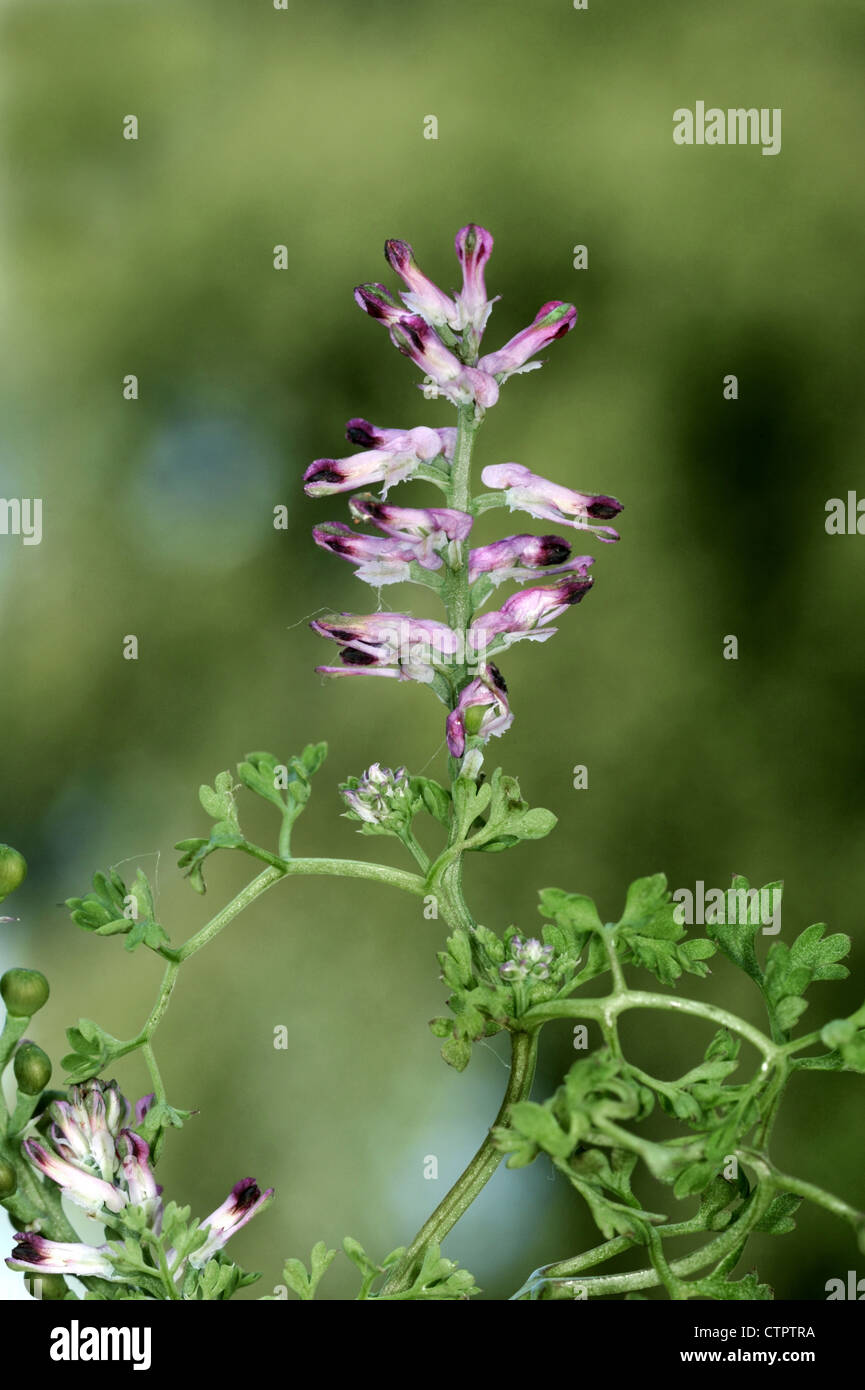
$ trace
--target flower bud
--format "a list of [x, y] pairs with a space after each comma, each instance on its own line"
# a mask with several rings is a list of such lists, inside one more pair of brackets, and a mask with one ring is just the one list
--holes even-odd
[[389, 264], [400, 276], [408, 287], [408, 292], [400, 292], [403, 302], [410, 313], [418, 315], [435, 327], [455, 326], [460, 319], [456, 304], [421, 271], [414, 257], [413, 249], [407, 242], [397, 239], [389, 239], [385, 244], [385, 256]]
[[525, 940], [518, 936], [513, 936], [509, 943], [510, 959], [506, 960], [499, 968], [501, 976], [508, 981], [543, 981], [548, 978], [550, 965], [554, 954], [554, 947], [543, 945], [536, 937]]
[[358, 305], [372, 317], [389, 325], [396, 322], [405, 314], [404, 308], [395, 300], [386, 287], [378, 283], [366, 283], [355, 287], [354, 298]]
[[52, 1064], [47, 1054], [35, 1043], [24, 1039], [14, 1054], [13, 1069], [19, 1091], [26, 1095], [38, 1095], [47, 1085], [52, 1075]]
[[467, 738], [472, 737], [488, 740], [491, 736], [500, 737], [514, 721], [507, 699], [507, 686], [498, 668], [490, 661], [484, 665], [477, 677], [468, 683], [461, 692], [456, 706], [446, 720], [446, 734], [449, 753], [455, 757], [462, 757], [465, 752]]
[[45, 976], [39, 971], [13, 967], [0, 978], [0, 992], [10, 1017], [30, 1017], [43, 1007], [49, 996], [49, 985]]
[[10, 846], [3, 844], [0, 848], [0, 902], [21, 885], [27, 874], [27, 865], [25, 860], [19, 852]]
[[0, 1201], [4, 1200], [14, 1195], [17, 1188], [17, 1175], [15, 1169], [11, 1164], [4, 1160], [0, 1160]]
[[348, 808], [345, 814], [349, 818], [386, 829], [396, 830], [408, 824], [420, 806], [419, 800], [412, 794], [409, 774], [403, 766], [393, 771], [375, 763], [360, 778], [350, 777], [339, 789]]
[[456, 300], [458, 311], [458, 326], [461, 331], [470, 330], [474, 333], [476, 343], [481, 338], [493, 303], [488, 300], [484, 280], [484, 270], [493, 250], [493, 237], [486, 229], [470, 223], [458, 232], [455, 239], [455, 249], [463, 271], [463, 287]]

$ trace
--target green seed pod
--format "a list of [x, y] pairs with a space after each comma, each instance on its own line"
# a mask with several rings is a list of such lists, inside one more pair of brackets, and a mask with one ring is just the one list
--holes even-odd
[[12, 1196], [15, 1192], [17, 1188], [17, 1176], [14, 1167], [4, 1160], [0, 1159], [0, 1200], [4, 1200]]
[[15, 849], [7, 845], [0, 844], [0, 902], [22, 884], [27, 874], [27, 864], [22, 855]]
[[25, 1040], [14, 1053], [13, 1068], [19, 1091], [27, 1095], [37, 1095], [48, 1085], [52, 1072], [52, 1065], [48, 1056], [36, 1043]]
[[24, 1277], [26, 1287], [32, 1296], [42, 1301], [61, 1301], [65, 1299], [68, 1289], [65, 1279], [61, 1275], [50, 1273], [37, 1273], [27, 1272]]
[[42, 972], [21, 968], [12, 968], [0, 978], [0, 992], [10, 1017], [30, 1017], [43, 1007], [49, 996], [49, 984]]

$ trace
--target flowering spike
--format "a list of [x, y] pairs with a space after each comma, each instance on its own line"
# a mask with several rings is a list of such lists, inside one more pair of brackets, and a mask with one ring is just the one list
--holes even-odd
[[[463, 775], [477, 777], [485, 738], [504, 732], [512, 720], [503, 679], [487, 658], [522, 638], [542, 642], [554, 633], [554, 620], [589, 591], [592, 556], [572, 555], [572, 544], [560, 534], [517, 534], [468, 551], [474, 516], [498, 504], [593, 534], [601, 541], [618, 541], [618, 533], [605, 523], [623, 509], [615, 498], [562, 487], [513, 462], [484, 469], [482, 477], [492, 494], [473, 498], [470, 473], [473, 439], [485, 410], [497, 402], [500, 384], [513, 374], [538, 368], [537, 354], [573, 329], [578, 313], [573, 305], [556, 299], [543, 304], [530, 324], [499, 349], [478, 359], [478, 347], [495, 300], [489, 297], [485, 278], [494, 243], [491, 233], [472, 221], [459, 228], [453, 243], [463, 276], [460, 292], [450, 298], [421, 271], [408, 241], [388, 239], [384, 256], [405, 284], [398, 301], [385, 286], [372, 282], [358, 286], [354, 296], [367, 313], [385, 323], [394, 345], [423, 371], [425, 397], [443, 396], [461, 409], [459, 429], [384, 430], [360, 416], [348, 420], [346, 437], [364, 453], [345, 459], [318, 459], [304, 474], [305, 491], [312, 496], [365, 489], [349, 501], [352, 520], [377, 527], [386, 538], [356, 532], [336, 520], [313, 529], [316, 544], [354, 564], [358, 578], [375, 585], [419, 579], [437, 592], [446, 606], [446, 624], [390, 612], [372, 615], [326, 614], [309, 625], [339, 646], [339, 664], [317, 666], [319, 674], [337, 677], [362, 675], [427, 683], [448, 708], [447, 735], [450, 752], [463, 758]], [[432, 482], [446, 494], [448, 505], [438, 508], [397, 507], [384, 501], [389, 485], [414, 476]], [[522, 586], [539, 575], [558, 581], [510, 596], [496, 612], [481, 612], [494, 588], [509, 579]], [[428, 581], [420, 569], [440, 572]], [[381, 497], [367, 490], [381, 482]], [[360, 797], [360, 783], [346, 789]]]

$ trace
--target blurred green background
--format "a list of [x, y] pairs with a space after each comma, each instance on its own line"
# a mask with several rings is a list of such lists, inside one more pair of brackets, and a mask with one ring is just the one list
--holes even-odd
[[[48, 3], [7, 3], [2, 8], [4, 370], [0, 493], [45, 499], [42, 546], [0, 536], [2, 791], [0, 838], [22, 849], [32, 869], [0, 942], [0, 963], [44, 968], [54, 991], [35, 1036], [59, 1058], [66, 1026], [83, 1014], [126, 1036], [147, 1016], [160, 963], [76, 930], [59, 904], [110, 863], [158, 874], [159, 915], [176, 940], [190, 933], [250, 876], [247, 860], [213, 859], [203, 903], [174, 870], [173, 843], [206, 827], [196, 787], [257, 747], [285, 756], [322, 737], [332, 749], [296, 838], [298, 852], [389, 856], [389, 842], [360, 840], [340, 814], [337, 782], [373, 762], [443, 772], [443, 718], [426, 690], [381, 681], [324, 683], [311, 668], [331, 654], [305, 624], [318, 608], [373, 610], [376, 595], [309, 540], [314, 522], [347, 518], [345, 499], [305, 500], [299, 478], [314, 456], [347, 454], [342, 426], [355, 413], [386, 426], [451, 423], [451, 407], [422, 400], [416, 370], [351, 303], [357, 281], [392, 278], [380, 254], [385, 236], [410, 239], [429, 275], [454, 288], [453, 232], [470, 219], [492, 229], [490, 351], [554, 297], [574, 300], [580, 322], [539, 373], [510, 382], [479, 436], [478, 465], [508, 460], [626, 502], [619, 547], [596, 546], [595, 590], [546, 646], [524, 643], [503, 662], [517, 722], [490, 754], [561, 818], [551, 839], [469, 865], [468, 894], [489, 926], [537, 926], [536, 889], [552, 884], [592, 894], [611, 918], [631, 877], [663, 869], [673, 887], [785, 878], [784, 940], [817, 919], [854, 936], [853, 982], [815, 987], [809, 1027], [859, 1004], [865, 967], [861, 696], [864, 650], [862, 539], [825, 534], [825, 501], [859, 485], [865, 416], [862, 407], [862, 6], [850, 3], [609, 3], [377, 0], [307, 3]], [[444, 1003], [435, 956], [445, 931], [408, 898], [350, 881], [295, 880], [277, 888], [186, 968], [157, 1042], [171, 1100], [201, 1113], [168, 1143], [160, 1175], [169, 1194], [204, 1216], [246, 1172], [278, 1189], [278, 1203], [231, 1244], [237, 1259], [264, 1274], [253, 1296], [280, 1284], [283, 1257], [351, 1233], [379, 1256], [408, 1239], [468, 1159], [495, 1114], [506, 1078], [499, 1038], [459, 1077], [444, 1065], [425, 1023]], [[581, 1205], [540, 1165], [498, 1175], [446, 1245], [493, 1298], [506, 1298], [535, 1266], [596, 1242]], [[862, 1078], [799, 1076], [776, 1131], [778, 1162], [864, 1206]], [[807, 1208], [794, 1235], [754, 1241], [750, 1260], [781, 1298], [824, 1299], [824, 1282], [861, 1263], [846, 1227]], [[783, 108], [783, 149], [676, 147], [671, 113], [700, 99], [708, 105]], [[679, 1075], [705, 1046], [705, 1030], [632, 1015], [628, 1033], [648, 1068]], [[574, 1055], [568, 1028], [547, 1030], [535, 1098], [547, 1096]], [[758, 1003], [723, 962], [699, 991], [759, 1021]], [[341, 1260], [325, 1282], [324, 1297], [353, 1297], [353, 1271]], [[423, 592], [389, 589], [384, 604], [432, 613]], [[149, 1088], [134, 1058], [116, 1070], [130, 1095]], [[244, 825], [254, 838], [272, 833], [264, 810], [248, 804]], [[492, 513], [477, 534], [502, 535], [506, 513]], [[140, 118], [138, 142], [120, 138], [125, 114]], [[140, 377], [140, 400], [122, 400], [125, 374]], [[139, 661], [122, 660], [124, 635], [139, 636]], [[290, 532], [272, 529], [273, 506], [289, 508]], [[739, 401], [721, 397], [726, 373], [739, 376]], [[726, 634], [739, 637], [739, 661], [721, 659]], [[589, 766], [589, 790], [571, 788], [576, 763]], [[574, 245], [588, 246], [589, 269], [573, 269]], [[290, 250], [288, 271], [272, 268], [277, 243]], [[424, 488], [400, 487], [394, 500], [421, 502]], [[439, 140], [423, 139], [425, 115], [438, 116]], [[289, 1028], [289, 1051], [273, 1050], [276, 1026]], [[439, 1158], [439, 1181], [423, 1179], [428, 1154]]]

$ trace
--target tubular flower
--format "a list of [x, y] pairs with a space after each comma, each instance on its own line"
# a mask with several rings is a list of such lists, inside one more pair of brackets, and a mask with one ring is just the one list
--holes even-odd
[[505, 490], [507, 504], [511, 510], [520, 509], [538, 518], [571, 525], [577, 529], [592, 531], [602, 541], [618, 541], [618, 533], [610, 527], [591, 525], [592, 521], [610, 519], [623, 510], [622, 503], [610, 496], [581, 493], [554, 483], [516, 463], [487, 466], [481, 473], [482, 481], [491, 488]]
[[[364, 449], [387, 448], [395, 441], [415, 432], [395, 429], [384, 429], [373, 425], [368, 421], [360, 417], [355, 417], [347, 422], [346, 436], [349, 441]], [[431, 432], [438, 436], [440, 454], [452, 461], [456, 442], [457, 430], [452, 427], [437, 428]]]
[[381, 482], [385, 485], [385, 490], [394, 484], [411, 476], [421, 463], [432, 460], [442, 452], [438, 432], [423, 426], [404, 432], [393, 432], [392, 437], [383, 445], [343, 459], [316, 459], [304, 474], [304, 491], [311, 497], [330, 495]]
[[455, 239], [455, 249], [463, 271], [463, 287], [456, 300], [457, 320], [453, 326], [460, 331], [472, 330], [478, 342], [481, 338], [494, 302], [488, 300], [485, 284], [484, 271], [493, 249], [493, 237], [487, 230], [474, 224], [468, 224], [457, 233]]
[[433, 329], [421, 316], [416, 315], [402, 318], [390, 328], [390, 336], [396, 347], [418, 365], [433, 385], [437, 393], [445, 396], [456, 405], [474, 403], [483, 408], [494, 406], [500, 392], [495, 378], [484, 370], [466, 366], [444, 345]]
[[[456, 655], [460, 644], [458, 634], [445, 624], [430, 620], [417, 620], [400, 613], [379, 613], [368, 616], [337, 614], [309, 623], [312, 630], [340, 644], [342, 662], [353, 671], [374, 668], [400, 678], [429, 683], [434, 679], [436, 666], [448, 664]], [[318, 667], [320, 674], [346, 674], [339, 668]]]
[[389, 264], [408, 287], [408, 291], [399, 294], [410, 314], [420, 316], [433, 327], [457, 327], [459, 322], [459, 310], [454, 301], [436, 286], [420, 269], [415, 261], [413, 249], [407, 242], [390, 238], [385, 244], [385, 256]]
[[45, 1273], [91, 1275], [109, 1279], [115, 1277], [110, 1257], [111, 1252], [107, 1244], [97, 1247], [87, 1245], [83, 1243], [51, 1241], [37, 1234], [18, 1232], [14, 1238], [16, 1243], [6, 1263], [12, 1269]]
[[313, 538], [321, 548], [348, 561], [356, 566], [356, 577], [376, 587], [396, 582], [409, 581], [411, 562], [420, 562], [420, 547], [412, 542], [360, 535], [347, 525], [333, 522], [313, 528]]
[[218, 1251], [223, 1248], [229, 1239], [270, 1203], [273, 1195], [273, 1188], [261, 1192], [253, 1178], [246, 1178], [239, 1181], [225, 1200], [201, 1225], [209, 1227], [209, 1234], [205, 1243], [189, 1255], [189, 1263], [195, 1268], [201, 1268]]
[[448, 749], [453, 757], [462, 757], [465, 751], [467, 736], [477, 737], [485, 741], [494, 736], [499, 737], [512, 725], [513, 717], [507, 699], [507, 686], [496, 664], [489, 662], [484, 665], [478, 677], [465, 686], [460, 695], [456, 706], [447, 719], [446, 730]]
[[579, 556], [569, 559], [572, 547], [564, 538], [553, 535], [535, 536], [528, 533], [513, 536], [469, 552], [469, 583], [473, 582], [482, 575], [487, 575], [495, 586], [509, 579], [522, 582], [537, 575], [540, 570], [552, 574], [573, 570], [584, 574], [593, 562], [593, 557]]
[[157, 1212], [161, 1221], [161, 1207], [158, 1201], [159, 1189], [156, 1184], [149, 1161], [149, 1148], [146, 1142], [132, 1130], [124, 1129], [118, 1138], [117, 1150], [130, 1203], [135, 1206], [148, 1206], [155, 1215]]
[[371, 495], [363, 494], [350, 500], [349, 506], [354, 520], [369, 522], [394, 539], [413, 542], [417, 550], [416, 558], [423, 567], [432, 570], [440, 568], [442, 563], [440, 552], [451, 542], [466, 539], [473, 525], [473, 517], [464, 511], [448, 508], [426, 508], [422, 509], [394, 506], [380, 501]]
[[575, 326], [578, 311], [572, 305], [559, 301], [550, 301], [541, 307], [531, 325], [516, 335], [500, 350], [482, 358], [478, 364], [480, 370], [493, 374], [502, 381], [507, 380], [509, 376], [538, 368], [543, 364], [527, 360], [556, 340], [565, 335]]
[[558, 629], [544, 625], [551, 623], [571, 606], [580, 602], [594, 582], [588, 577], [565, 578], [555, 585], [527, 589], [513, 595], [499, 609], [480, 616], [473, 621], [469, 635], [472, 650], [482, 653], [495, 643], [497, 648], [509, 646], [519, 640], [545, 641]]
[[[94, 1079], [70, 1089], [70, 1101], [58, 1101], [51, 1107], [57, 1143], [75, 1156], [75, 1162], [62, 1158], [34, 1140], [25, 1140], [22, 1146], [35, 1169], [56, 1183], [70, 1199], [114, 1229], [123, 1228], [127, 1207], [138, 1211], [133, 1231], [140, 1233], [142, 1211], [148, 1230], [158, 1237], [163, 1225], [163, 1203], [152, 1170], [148, 1143], [130, 1128], [115, 1129], [131, 1115], [130, 1106], [114, 1084]], [[129, 1272], [115, 1267], [125, 1259], [120, 1246], [57, 1242], [29, 1232], [16, 1234], [16, 1245], [7, 1263], [10, 1268], [81, 1276], [96, 1275], [111, 1280], [129, 1280]], [[262, 1193], [250, 1177], [236, 1184], [228, 1198], [208, 1219], [209, 1231], [205, 1243], [185, 1260], [170, 1259], [171, 1275], [179, 1290], [190, 1265], [198, 1269], [271, 1199], [272, 1188]], [[104, 1164], [101, 1135], [109, 1132], [114, 1146], [113, 1181], [107, 1181], [90, 1170]], [[142, 1122], [154, 1099], [151, 1094], [135, 1106], [136, 1123]], [[88, 1122], [100, 1135], [97, 1147], [81, 1142]], [[161, 1272], [154, 1266], [154, 1278]]]
[[104, 1209], [113, 1213], [121, 1211], [128, 1202], [126, 1194], [110, 1182], [98, 1177], [91, 1171], [59, 1157], [34, 1139], [24, 1140], [22, 1147], [35, 1168], [58, 1185], [71, 1200], [91, 1215], [97, 1215]]

